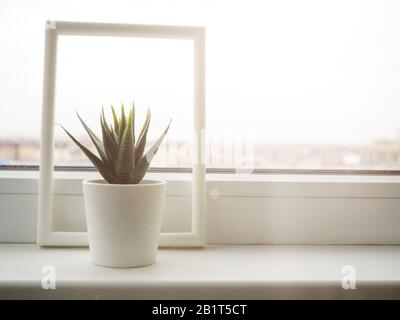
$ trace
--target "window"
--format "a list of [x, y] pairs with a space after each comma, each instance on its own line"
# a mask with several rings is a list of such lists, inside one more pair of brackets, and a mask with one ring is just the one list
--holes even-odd
[[[315, 170], [400, 170], [400, 23], [397, 18], [400, 13], [400, 4], [395, 1], [294, 1], [170, 1], [166, 3], [162, 1], [43, 1], [40, 6], [28, 0], [6, 1], [0, 2], [0, 36], [2, 43], [0, 62], [0, 103], [3, 116], [0, 120], [0, 165], [38, 165], [39, 151], [44, 21], [48, 19], [115, 22], [202, 25], [207, 27], [207, 102], [208, 154], [209, 168], [237, 168]], [[94, 70], [88, 53], [106, 44], [82, 42], [78, 39], [65, 39], [61, 45], [65, 48], [60, 73], [59, 98], [65, 106], [59, 115], [65, 125], [83, 134], [71, 111], [76, 108], [87, 119], [97, 118], [98, 109], [102, 104], [130, 102], [126, 78], [117, 79], [119, 91], [105, 92], [110, 80], [107, 75], [123, 69], [125, 62], [131, 62], [125, 74], [136, 71], [131, 98], [139, 95], [138, 108], [143, 113], [147, 104], [157, 112], [164, 110], [163, 119], [155, 120], [152, 130], [155, 136], [170, 110], [176, 130], [155, 160], [154, 166], [186, 167], [187, 136], [180, 136], [189, 117], [181, 106], [185, 104], [184, 89], [190, 76], [185, 66], [184, 51], [191, 48], [175, 45], [154, 53], [154, 44], [134, 43], [130, 49], [116, 40], [112, 45], [115, 50], [101, 51], [95, 60], [108, 53], [121, 58], [119, 67], [104, 65], [102, 70]], [[158, 97], [143, 94], [149, 87], [149, 66], [141, 68], [134, 58], [130, 61], [128, 52], [136, 47], [149, 51], [165, 70], [160, 73], [172, 77], [158, 78], [157, 88], [165, 90], [166, 96]], [[60, 135], [57, 145], [59, 165], [86, 165], [84, 158], [78, 158], [71, 144]], [[75, 75], [78, 60], [89, 70], [82, 78]], [[78, 88], [90, 89], [99, 94], [97, 100], [88, 100], [89, 92]]]
[[[28, 0], [1, 0], [0, 8], [0, 165], [8, 169], [10, 165], [33, 167], [38, 165], [42, 95], [44, 22], [49, 19], [60, 20], [206, 26], [207, 144], [209, 168], [222, 172], [234, 168], [267, 171], [271, 169], [286, 173], [345, 170], [350, 173], [376, 169], [378, 174], [400, 172], [400, 45], [400, 2], [372, 0], [281, 0], [225, 0], [217, 1], [177, 0], [163, 1], [116, 0], [112, 1], [44, 0], [39, 4]], [[207, 182], [208, 243], [221, 244], [267, 243], [400, 244], [398, 210], [400, 203], [399, 176], [287, 175], [210, 175]], [[127, 106], [134, 98], [138, 108], [138, 123], [143, 116], [147, 106], [152, 107], [154, 117], [151, 133], [157, 135], [169, 117], [173, 117], [173, 128], [154, 162], [153, 167], [167, 167], [169, 172], [185, 167], [191, 151], [185, 142], [189, 139], [185, 126], [190, 117], [191, 108], [184, 108], [191, 70], [186, 69], [188, 53], [192, 48], [183, 43], [165, 46], [162, 41], [128, 42], [116, 38], [108, 42], [64, 37], [60, 44], [57, 120], [78, 136], [85, 134], [74, 114], [75, 109], [96, 129], [99, 107], [124, 102]], [[3, 170], [0, 175], [0, 241], [35, 242], [37, 211], [37, 172], [18, 172]], [[149, 172], [150, 176], [169, 180], [163, 232], [190, 231], [190, 182], [187, 174]], [[96, 176], [95, 172], [57, 172], [55, 185], [61, 217], [68, 217], [74, 229], [84, 218], [83, 198], [80, 191], [82, 179]], [[68, 140], [58, 131], [56, 163], [70, 171], [89, 164]], [[108, 58], [119, 63], [99, 65], [97, 61]], [[156, 85], [149, 81], [160, 70]], [[164, 95], [158, 96], [149, 95], [149, 88]], [[131, 93], [130, 80], [134, 85]]]

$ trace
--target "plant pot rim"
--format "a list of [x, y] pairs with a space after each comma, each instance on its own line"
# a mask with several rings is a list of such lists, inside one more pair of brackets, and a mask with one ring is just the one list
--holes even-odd
[[117, 187], [128, 187], [139, 188], [155, 186], [160, 185], [166, 185], [166, 181], [165, 180], [153, 179], [144, 179], [138, 184], [111, 184], [107, 182], [103, 179], [87, 179], [83, 181], [83, 184], [88, 185], [99, 186], [110, 187], [108, 188]]

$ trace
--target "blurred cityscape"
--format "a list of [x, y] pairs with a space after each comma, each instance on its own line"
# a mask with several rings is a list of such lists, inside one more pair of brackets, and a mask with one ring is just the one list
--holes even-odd
[[[216, 139], [207, 142], [206, 159], [209, 167], [218, 168], [238, 168], [275, 169], [305, 169], [338, 170], [400, 170], [400, 138], [392, 140], [377, 140], [369, 145], [361, 146], [331, 145], [312, 145], [302, 144], [270, 145], [258, 143], [232, 143], [228, 144], [224, 141]], [[38, 140], [22, 139], [16, 140], [0, 139], [0, 165], [39, 165], [40, 145]], [[152, 163], [152, 167], [191, 167], [191, 150], [189, 141], [173, 141], [167, 140], [159, 150]], [[55, 142], [54, 163], [58, 166], [87, 166], [91, 164], [79, 149], [70, 140], [59, 140]], [[81, 137], [81, 141], [87, 146], [91, 146], [90, 140], [86, 137]]]

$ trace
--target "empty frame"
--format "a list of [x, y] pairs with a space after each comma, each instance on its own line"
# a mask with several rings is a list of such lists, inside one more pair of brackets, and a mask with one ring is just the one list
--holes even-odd
[[192, 219], [190, 232], [168, 233], [161, 233], [159, 246], [204, 246], [206, 234], [205, 207], [205, 174], [204, 151], [203, 145], [205, 128], [205, 29], [201, 27], [123, 24], [47, 21], [45, 35], [45, 52], [43, 90], [40, 173], [37, 243], [42, 246], [88, 246], [87, 232], [58, 231], [54, 230], [53, 221], [54, 200], [53, 196], [54, 152], [54, 124], [56, 103], [55, 103], [57, 56], [57, 44], [59, 36], [118, 37], [159, 39], [188, 40], [193, 42], [193, 126], [192, 169], [193, 178], [192, 187]]

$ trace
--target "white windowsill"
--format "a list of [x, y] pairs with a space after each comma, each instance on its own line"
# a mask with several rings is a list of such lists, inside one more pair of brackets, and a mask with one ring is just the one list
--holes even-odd
[[[104, 268], [92, 265], [89, 260], [88, 248], [71, 248], [65, 249], [53, 248], [43, 249], [31, 244], [0, 244], [0, 299], [11, 298], [31, 299], [74, 298], [102, 299], [111, 298], [144, 299], [273, 299], [277, 298], [300, 299], [314, 298], [318, 299], [335, 298], [345, 299], [364, 298], [400, 298], [400, 247], [394, 246], [275, 246], [256, 245], [246, 246], [210, 246], [203, 249], [164, 249], [159, 251], [157, 264], [148, 267], [129, 269], [118, 269]], [[54, 265], [56, 272], [56, 290], [41, 289], [42, 269], [43, 265]], [[353, 265], [356, 271], [356, 290], [342, 290], [342, 269], [343, 265]]]

